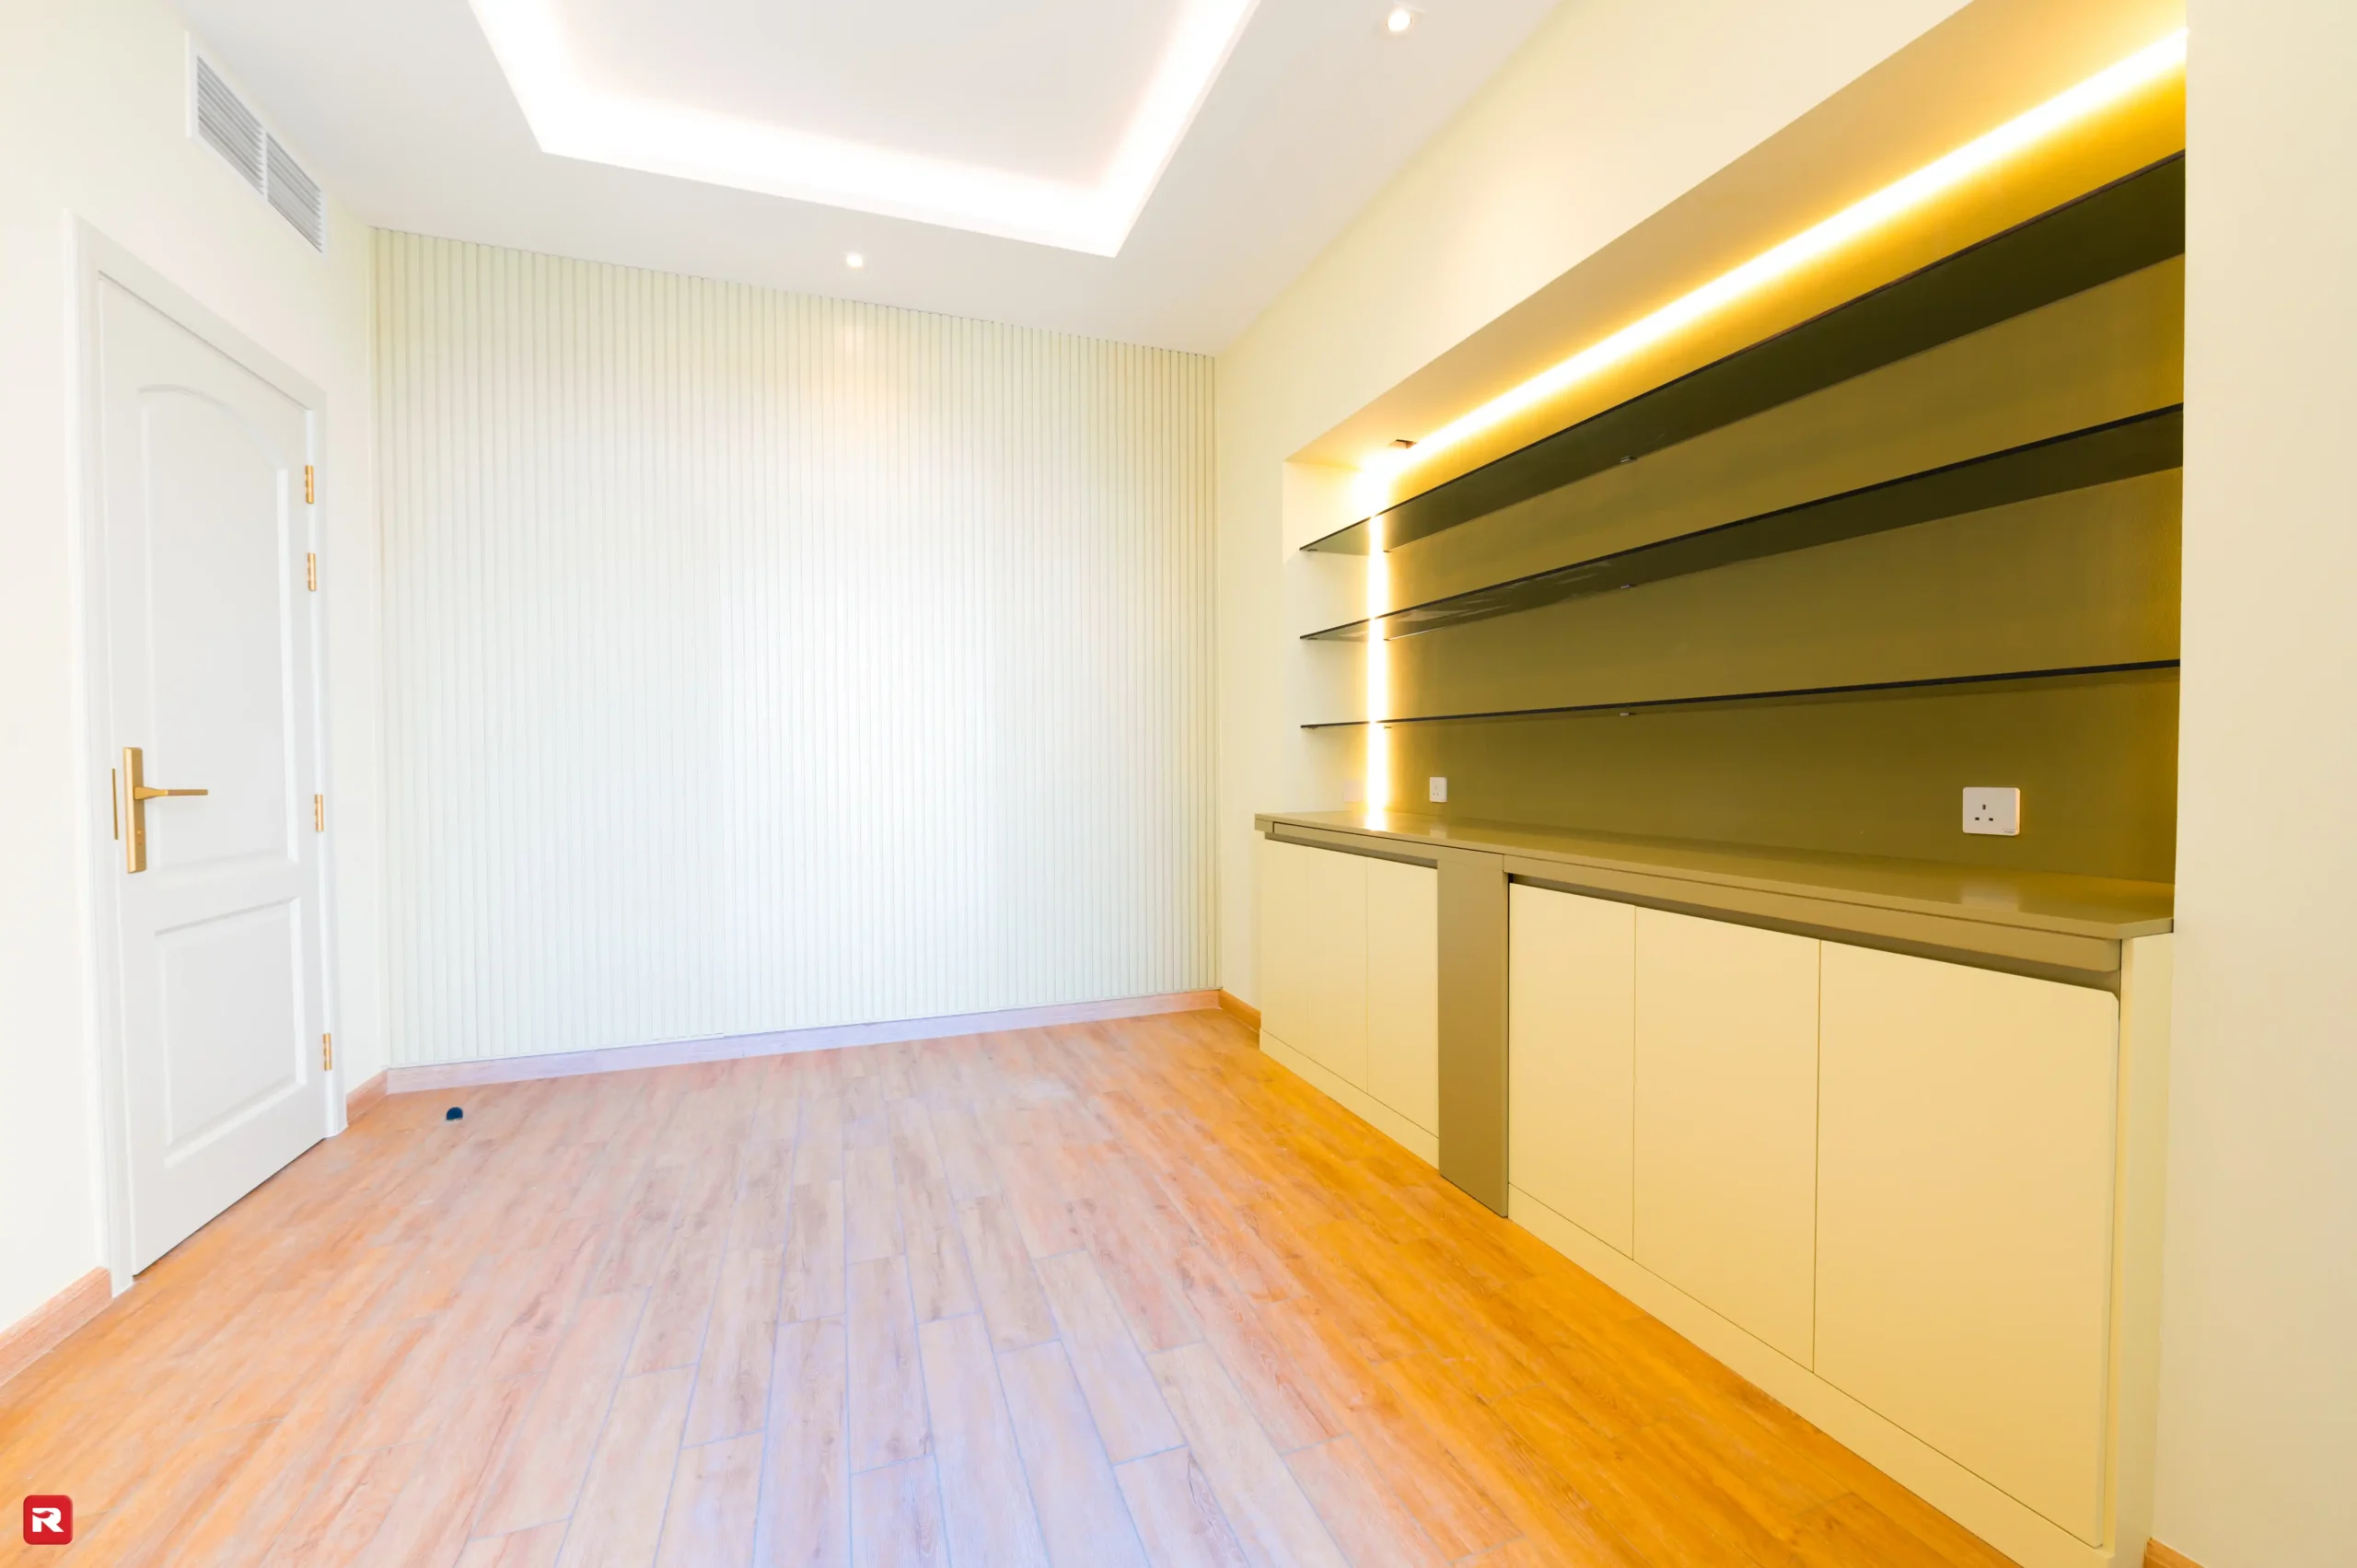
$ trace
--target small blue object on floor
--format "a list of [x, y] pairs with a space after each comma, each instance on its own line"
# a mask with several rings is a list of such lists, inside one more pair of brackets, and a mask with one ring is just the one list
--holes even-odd
[[446, 1121], [456, 1121], [463, 1119], [463, 1109], [455, 1106], [448, 1109], [446, 1113]]

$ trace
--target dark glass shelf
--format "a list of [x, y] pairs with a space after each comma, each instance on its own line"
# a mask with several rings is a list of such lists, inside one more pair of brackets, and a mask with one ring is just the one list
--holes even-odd
[[[1396, 505], [1385, 512], [1387, 549], [1412, 542], [1671, 446], [2181, 254], [2185, 249], [2185, 172], [2181, 153], [1785, 331]], [[1301, 547], [1306, 550], [1364, 554], [1369, 532], [1364, 519]]]
[[[2165, 659], [2062, 668], [2002, 671], [1804, 688], [1714, 693], [1635, 701], [1425, 715], [1381, 720], [1387, 726], [1608, 714], [1633, 714], [1640, 712], [1881, 693], [2177, 669], [2181, 661]], [[1311, 722], [1299, 726], [1306, 730], [1331, 730], [1364, 727], [1366, 720]]]
[[[1396, 610], [1380, 619], [1387, 641], [1932, 521], [2181, 467], [2183, 405], [2173, 406], [1757, 516]], [[1369, 623], [1364, 619], [1305, 634], [1305, 640], [1364, 642]]]

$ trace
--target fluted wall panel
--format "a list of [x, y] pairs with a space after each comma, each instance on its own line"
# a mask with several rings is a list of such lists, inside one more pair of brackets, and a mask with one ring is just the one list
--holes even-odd
[[386, 593], [393, 1061], [412, 1064], [1039, 1005], [1202, 987], [1211, 981], [1212, 364], [1198, 356], [388, 233], [377, 238], [380, 458]]

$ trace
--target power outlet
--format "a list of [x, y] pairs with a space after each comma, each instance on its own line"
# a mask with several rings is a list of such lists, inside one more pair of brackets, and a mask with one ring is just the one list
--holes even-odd
[[1430, 776], [1428, 780], [1428, 800], [1433, 803], [1446, 803], [1448, 798], [1448, 780], [1444, 776]]
[[1968, 834], [2000, 836], [2019, 836], [2021, 793], [2016, 787], [1966, 786], [1962, 793], [1963, 831]]

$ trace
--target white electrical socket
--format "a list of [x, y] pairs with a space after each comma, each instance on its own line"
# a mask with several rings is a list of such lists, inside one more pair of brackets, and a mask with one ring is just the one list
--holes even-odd
[[1448, 780], [1444, 776], [1433, 776], [1428, 779], [1428, 800], [1434, 803], [1446, 803], [1448, 798]]
[[2010, 787], [1968, 786], [1962, 791], [1963, 831], [1968, 834], [2003, 836], [2019, 836], [2021, 790]]
[[1356, 779], [1346, 781], [1343, 786], [1343, 800], [1346, 805], [1361, 804], [1364, 800], [1364, 791], [1363, 782]]

